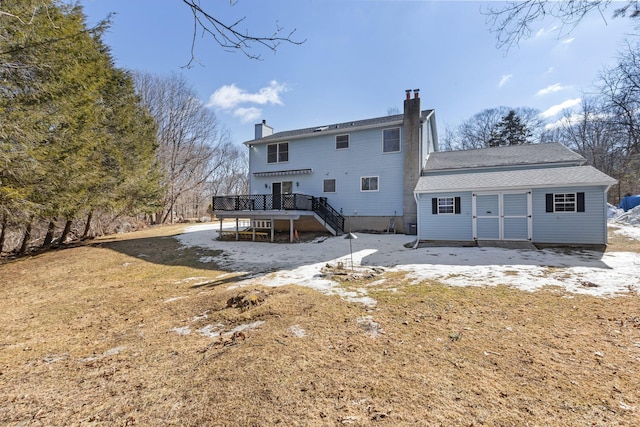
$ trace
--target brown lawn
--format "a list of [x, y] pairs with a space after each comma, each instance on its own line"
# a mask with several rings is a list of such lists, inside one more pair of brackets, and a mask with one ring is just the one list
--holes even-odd
[[[448, 426], [627, 426], [640, 425], [640, 297], [635, 294], [613, 299], [568, 295], [558, 288], [528, 293], [504, 287], [451, 288], [430, 280], [411, 285], [402, 275], [386, 273], [386, 283], [369, 287], [378, 304], [374, 309], [299, 287], [263, 288], [230, 288], [239, 278], [197, 259], [219, 254], [194, 248], [182, 250], [172, 236], [180, 228], [164, 226], [0, 264], [0, 424], [15, 426], [100, 425], [260, 426], [405, 425]], [[609, 250], [640, 250], [640, 243], [612, 235]], [[205, 336], [204, 331], [232, 331], [243, 324], [253, 326], [217, 337]], [[367, 286], [366, 280], [348, 286]]]

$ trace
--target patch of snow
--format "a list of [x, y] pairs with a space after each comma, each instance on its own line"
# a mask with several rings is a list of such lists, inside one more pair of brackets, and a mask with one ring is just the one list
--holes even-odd
[[172, 329], [171, 330], [171, 331], [176, 333], [179, 335], [188, 335], [191, 333], [191, 329], [187, 326], [183, 326], [185, 327], [176, 327]]
[[[484, 247], [435, 247], [411, 249], [403, 245], [412, 241], [412, 236], [397, 234], [370, 234], [358, 233], [358, 240], [352, 240], [354, 267], [384, 267], [387, 271], [405, 273], [416, 282], [428, 279], [436, 280], [451, 286], [491, 286], [504, 285], [528, 291], [535, 291], [548, 286], [560, 287], [572, 293], [609, 297], [640, 291], [640, 254], [629, 252], [564, 251], [560, 249], [522, 250]], [[295, 285], [308, 287], [329, 295], [337, 295], [344, 299], [369, 305], [375, 305], [375, 300], [367, 295], [368, 287], [347, 291], [341, 284], [327, 278], [322, 272], [323, 266], [340, 263], [351, 266], [351, 255], [348, 242], [342, 237], [331, 237], [318, 241], [292, 244], [236, 241], [218, 241], [216, 229], [211, 223], [189, 227], [186, 232], [176, 237], [184, 246], [196, 246], [223, 252], [214, 260], [219, 267], [234, 272], [252, 272], [242, 280], [235, 283], [234, 288], [256, 285], [272, 286]], [[630, 233], [640, 240], [640, 227], [612, 221], [621, 230], [634, 230], [639, 234]]]
[[640, 204], [632, 209], [626, 211], [619, 209], [614, 216], [609, 219], [610, 222], [627, 224], [634, 225], [640, 225]]
[[287, 333], [288, 332], [295, 337], [300, 338], [301, 338], [306, 336], [306, 332], [301, 326], [296, 324], [297, 325], [293, 325], [288, 328], [287, 329]]
[[215, 325], [207, 325], [200, 329], [196, 330], [196, 332], [203, 336], [211, 338], [220, 336], [224, 326], [222, 323], [219, 323]]
[[222, 335], [232, 335], [237, 332], [244, 331], [242, 330], [254, 329], [264, 324], [266, 322], [264, 321], [257, 321], [252, 323], [240, 325], [227, 332], [226, 332]]
[[126, 346], [119, 346], [114, 348], [113, 348], [106, 351], [102, 354], [97, 356], [92, 356], [85, 358], [78, 359], [81, 361], [84, 362], [89, 362], [102, 359], [106, 357], [107, 357], [119, 354], [119, 353], [127, 348]]
[[357, 320], [358, 324], [364, 329], [365, 334], [369, 335], [374, 338], [384, 333], [382, 329], [378, 323], [374, 321], [372, 316], [364, 316]]
[[175, 297], [169, 298], [163, 301], [163, 303], [167, 303], [182, 299], [187, 298], [183, 296], [178, 296], [180, 297]]
[[615, 217], [620, 214], [624, 212], [624, 210], [617, 207], [611, 204], [607, 203], [607, 217], [610, 219]]

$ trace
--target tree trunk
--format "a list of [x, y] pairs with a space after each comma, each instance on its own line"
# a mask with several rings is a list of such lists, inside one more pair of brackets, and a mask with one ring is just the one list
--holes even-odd
[[2, 252], [4, 247], [6, 233], [7, 221], [6, 217], [3, 217], [1, 225], [2, 226], [2, 230], [0, 233], [0, 256]]
[[53, 240], [53, 237], [55, 229], [55, 223], [53, 220], [49, 222], [47, 232], [42, 245], [43, 248], [50, 246]]
[[93, 213], [94, 212], [90, 211], [87, 217], [85, 228], [83, 234], [82, 239], [86, 239], [88, 236], [90, 230], [92, 217]]
[[25, 230], [25, 231], [22, 243], [18, 253], [22, 256], [23, 255], [25, 255], [28, 247], [28, 243], [31, 236], [32, 227], [32, 223], [30, 221]]
[[71, 224], [72, 226], [72, 220], [67, 220], [64, 227], [62, 234], [60, 238], [60, 244], [64, 244], [70, 232]]

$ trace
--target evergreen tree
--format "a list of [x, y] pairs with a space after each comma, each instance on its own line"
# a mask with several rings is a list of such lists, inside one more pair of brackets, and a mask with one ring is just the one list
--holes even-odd
[[33, 222], [46, 220], [49, 224], [45, 244], [51, 243], [57, 221], [66, 221], [60, 240], [64, 240], [70, 229], [71, 221], [96, 209], [130, 213], [153, 210], [158, 201], [160, 175], [155, 164], [156, 142], [154, 121], [135, 94], [132, 79], [127, 73], [114, 67], [110, 53], [99, 38], [109, 22], [103, 22], [93, 29], [87, 29], [80, 5], [68, 5], [55, 0], [34, 2], [11, 0], [2, 2], [4, 14], [0, 14], [0, 144], [0, 251], [6, 226], [24, 226], [26, 231], [21, 251], [26, 249]]
[[532, 133], [523, 122], [513, 109], [493, 128], [488, 146], [493, 147], [505, 145], [521, 145], [531, 143]]

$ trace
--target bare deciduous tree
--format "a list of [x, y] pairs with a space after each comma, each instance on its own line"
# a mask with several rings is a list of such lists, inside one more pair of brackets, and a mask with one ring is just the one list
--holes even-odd
[[456, 129], [447, 129], [445, 136], [445, 148], [450, 150], [483, 148], [491, 146], [497, 128], [506, 116], [512, 111], [514, 112], [523, 124], [532, 133], [532, 142], [542, 142], [544, 139], [544, 128], [545, 122], [540, 118], [539, 111], [528, 107], [512, 108], [501, 106], [499, 107], [486, 109], [476, 114], [469, 119], [463, 122]]
[[[604, 12], [612, 6], [613, 0], [583, 0], [561, 1], [533, 0], [524, 1], [511, 1], [504, 3], [500, 3], [500, 6], [490, 6], [484, 13], [487, 17], [487, 22], [490, 26], [492, 32], [496, 33], [497, 43], [498, 48], [503, 48], [507, 50], [512, 47], [517, 46], [520, 40], [528, 38], [534, 32], [533, 25], [546, 17], [552, 17], [561, 24], [561, 35], [569, 34], [583, 19], [587, 14], [594, 13], [600, 14], [605, 22]], [[624, 17], [637, 18], [640, 14], [638, 0], [628, 0], [616, 4], [612, 17]]]
[[198, 206], [194, 201], [193, 194], [204, 193], [203, 186], [217, 170], [225, 164], [228, 152], [232, 146], [229, 135], [218, 122], [215, 114], [198, 99], [193, 88], [189, 86], [182, 76], [176, 75], [166, 78], [151, 74], [139, 73], [135, 75], [136, 87], [143, 101], [156, 121], [158, 128], [158, 160], [164, 171], [165, 196], [164, 209], [157, 221], [163, 223], [168, 221], [173, 223], [178, 210], [184, 212], [183, 208], [177, 209], [181, 203]]

